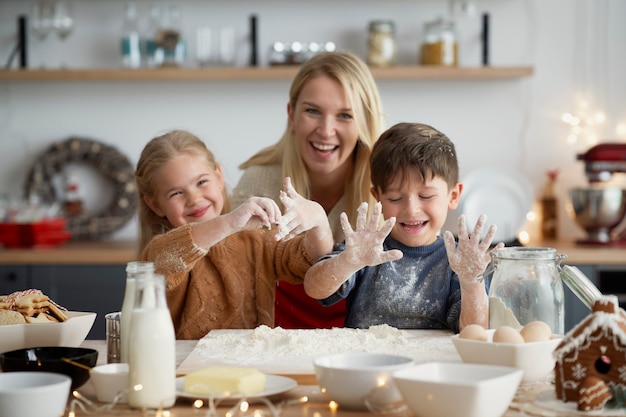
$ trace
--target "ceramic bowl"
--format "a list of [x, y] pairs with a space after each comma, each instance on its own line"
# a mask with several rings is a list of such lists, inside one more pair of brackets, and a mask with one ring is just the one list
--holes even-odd
[[503, 343], [493, 343], [494, 328], [487, 331], [488, 338], [486, 342], [460, 338], [459, 335], [452, 336], [453, 343], [463, 362], [468, 363], [508, 366], [523, 370], [522, 383], [533, 382], [544, 379], [554, 368], [556, 362], [553, 356], [554, 351], [562, 339], [561, 335], [553, 335], [550, 340], [517, 344]]
[[127, 363], [108, 363], [110, 364], [99, 365], [90, 370], [90, 376], [98, 401], [109, 403], [113, 402], [119, 393], [118, 403], [123, 403], [127, 402], [126, 393], [119, 394], [128, 388], [129, 367]]
[[314, 368], [318, 383], [322, 391], [338, 404], [340, 408], [361, 409], [383, 409], [401, 400], [400, 394], [393, 383], [391, 376], [392, 372], [414, 364], [411, 358], [396, 355], [376, 353], [342, 353], [322, 356], [314, 359]]
[[9, 372], [0, 374], [0, 416], [19, 416], [58, 417], [63, 415], [69, 396], [71, 380], [68, 376], [56, 373], [42, 372]]
[[513, 398], [520, 383], [523, 372], [519, 369], [508, 367], [475, 364], [431, 362], [421, 364], [394, 372], [392, 377], [403, 398], [416, 417], [499, 417], [504, 414]]
[[[96, 365], [98, 355], [98, 351], [94, 349], [77, 347], [73, 347], [51, 346], [52, 347], [39, 347], [15, 350], [0, 354], [0, 366], [4, 372], [28, 371], [47, 372], [54, 372], [64, 374], [70, 377], [72, 381], [71, 389], [74, 390], [83, 385], [89, 378], [90, 369]], [[77, 363], [86, 366], [84, 367], [64, 361], [63, 357]]]
[[47, 346], [78, 346], [84, 341], [92, 327], [96, 317], [96, 312], [82, 312], [70, 311], [65, 313], [68, 317], [68, 321], [57, 323], [35, 323], [4, 325], [0, 326], [0, 353], [25, 348]]

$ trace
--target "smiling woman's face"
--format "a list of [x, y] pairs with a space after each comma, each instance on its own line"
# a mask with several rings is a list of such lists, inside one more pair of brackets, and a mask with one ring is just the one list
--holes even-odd
[[355, 148], [358, 138], [357, 126], [354, 120], [354, 109], [352, 109], [348, 95], [340, 83], [326, 76], [318, 76], [309, 80], [304, 86], [295, 105], [288, 108], [289, 118], [296, 139], [299, 152], [306, 165], [309, 175], [315, 174], [320, 175], [332, 174], [347, 168], [352, 162], [352, 154]]

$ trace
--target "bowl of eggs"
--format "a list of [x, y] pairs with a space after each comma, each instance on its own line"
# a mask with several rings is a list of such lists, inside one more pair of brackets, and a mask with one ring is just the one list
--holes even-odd
[[552, 354], [562, 339], [561, 335], [553, 335], [549, 326], [540, 320], [526, 324], [522, 329], [517, 329], [507, 326], [502, 326], [496, 329], [486, 329], [479, 325], [468, 325], [457, 335], [452, 336], [453, 344], [463, 362], [468, 363], [507, 366], [523, 370], [522, 383], [535, 382], [543, 379], [553, 370], [556, 362]]

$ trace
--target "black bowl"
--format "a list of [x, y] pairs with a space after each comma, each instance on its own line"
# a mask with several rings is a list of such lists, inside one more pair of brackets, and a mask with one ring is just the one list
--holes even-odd
[[76, 347], [49, 346], [51, 347], [36, 347], [16, 350], [5, 352], [0, 354], [0, 366], [4, 372], [19, 371], [28, 371], [51, 372], [59, 373], [67, 375], [72, 379], [71, 389], [74, 390], [86, 383], [90, 376], [89, 369], [63, 361], [63, 357], [90, 368], [95, 367], [99, 352], [95, 349]]

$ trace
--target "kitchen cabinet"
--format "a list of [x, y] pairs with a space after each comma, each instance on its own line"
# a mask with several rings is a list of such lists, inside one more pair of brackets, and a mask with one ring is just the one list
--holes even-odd
[[[67, 69], [49, 70], [43, 69], [25, 70], [0, 70], [0, 81], [200, 81], [223, 80], [290, 80], [296, 75], [299, 66], [278, 66], [274, 67], [201, 68], [168, 68], [146, 69]], [[388, 80], [451, 79], [466, 80], [515, 79], [531, 76], [533, 72], [533, 67], [468, 67], [410, 66], [397, 66], [389, 68], [371, 68], [372, 73], [377, 80]]]
[[0, 294], [6, 294], [16, 291], [31, 288], [39, 289], [60, 305], [72, 311], [92, 311], [98, 314], [87, 339], [105, 339], [105, 316], [108, 312], [120, 311], [124, 294], [126, 277], [125, 264], [90, 264], [67, 265], [61, 264], [38, 265], [0, 265]]

